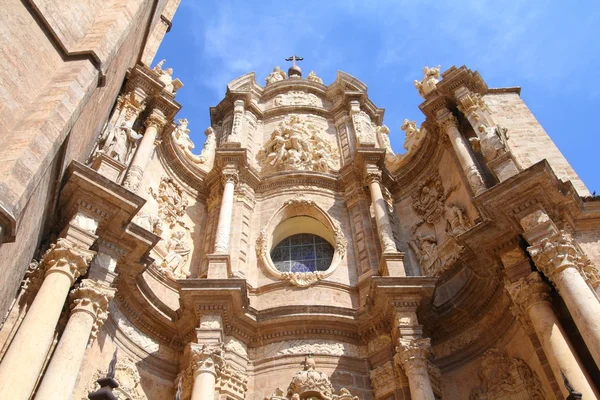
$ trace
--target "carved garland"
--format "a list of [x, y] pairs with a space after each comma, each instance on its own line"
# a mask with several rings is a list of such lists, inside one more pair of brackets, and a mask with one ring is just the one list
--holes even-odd
[[[307, 287], [317, 282], [326, 278], [332, 274], [346, 254], [347, 246], [347, 241], [339, 223], [313, 201], [300, 194], [284, 202], [281, 207], [277, 210], [267, 224], [261, 231], [256, 242], [256, 252], [258, 257], [267, 268], [270, 273], [279, 279], [287, 280], [294, 285], [300, 287]], [[303, 272], [280, 272], [275, 266], [270, 256], [270, 250], [273, 248], [272, 237], [276, 227], [282, 222], [287, 219], [296, 216], [309, 216], [319, 221], [332, 233], [335, 249], [333, 258], [329, 268], [325, 271]]]

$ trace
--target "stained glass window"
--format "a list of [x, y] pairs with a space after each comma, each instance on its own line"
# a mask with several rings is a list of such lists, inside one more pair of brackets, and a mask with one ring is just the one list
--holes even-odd
[[313, 234], [296, 234], [283, 240], [274, 247], [270, 253], [272, 261], [277, 269], [282, 272], [305, 272], [324, 271], [328, 269], [331, 264], [334, 252], [333, 246], [323, 238]]

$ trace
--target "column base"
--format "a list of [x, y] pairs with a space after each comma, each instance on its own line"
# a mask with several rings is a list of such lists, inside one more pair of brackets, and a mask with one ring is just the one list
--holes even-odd
[[91, 168], [96, 171], [101, 175], [107, 178], [116, 183], [119, 183], [126, 168], [126, 166], [113, 158], [109, 157], [105, 154], [100, 154], [92, 161]]
[[403, 261], [404, 257], [404, 253], [400, 252], [393, 253], [389, 252], [390, 253], [383, 253], [380, 261], [379, 272], [380, 276], [401, 277], [407, 276], [405, 270]]
[[226, 279], [230, 277], [231, 273], [230, 256], [227, 254], [207, 254], [208, 262], [207, 279]]

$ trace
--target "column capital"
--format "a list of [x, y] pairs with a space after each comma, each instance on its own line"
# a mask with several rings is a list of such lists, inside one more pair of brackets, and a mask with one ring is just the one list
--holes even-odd
[[52, 273], [59, 272], [68, 276], [72, 283], [80, 276], [86, 272], [89, 264], [95, 253], [95, 252], [77, 245], [64, 238], [59, 238], [56, 243], [52, 244], [43, 256], [42, 261], [46, 272], [46, 276]]
[[443, 130], [446, 135], [451, 128], [458, 129], [458, 122], [456, 118], [451, 111], [446, 108], [441, 108], [443, 109], [438, 110], [436, 114], [436, 120], [438, 124]]
[[365, 174], [365, 180], [367, 184], [370, 184], [374, 182], [381, 184], [382, 180], [382, 174], [381, 170], [373, 168], [368, 168]]
[[158, 131], [162, 131], [162, 130], [168, 122], [166, 118], [164, 117], [163, 113], [155, 109], [156, 110], [152, 110], [151, 114], [147, 117], [144, 123], [146, 127], [146, 128], [155, 127]]
[[575, 268], [579, 270], [582, 263], [581, 254], [579, 250], [574, 244], [570, 236], [562, 230], [559, 234], [551, 238], [544, 238], [537, 244], [529, 247], [528, 251], [532, 257], [537, 267], [547, 276], [554, 281], [558, 273], [568, 268]]
[[402, 367], [407, 374], [416, 373], [421, 374], [428, 374], [428, 361], [431, 355], [431, 346], [429, 338], [416, 339], [412, 340], [400, 338], [398, 341], [398, 345], [396, 348], [396, 354], [394, 357], [394, 361]]
[[550, 302], [549, 292], [550, 294], [550, 286], [544, 282], [538, 272], [533, 272], [526, 277], [521, 278], [515, 282], [505, 281], [505, 287], [514, 303], [519, 307], [520, 311], [527, 315], [526, 311], [535, 304], [541, 302]]
[[209, 373], [216, 376], [218, 371], [225, 365], [223, 345], [210, 346], [206, 344], [201, 344], [192, 343], [189, 345], [190, 353], [190, 360], [194, 376], [195, 377], [202, 373]]
[[114, 296], [114, 291], [107, 288], [95, 281], [90, 279], [84, 279], [76, 288], [71, 291], [69, 296], [71, 301], [71, 313], [81, 312], [85, 312], [91, 315], [94, 319], [94, 324], [90, 336], [90, 344], [97, 337], [97, 333], [108, 317], [108, 307], [110, 302]]
[[227, 184], [229, 182], [233, 182], [234, 185], [237, 185], [239, 181], [239, 174], [237, 169], [233, 168], [226, 168], [222, 171], [221, 176], [221, 180], [223, 185]]

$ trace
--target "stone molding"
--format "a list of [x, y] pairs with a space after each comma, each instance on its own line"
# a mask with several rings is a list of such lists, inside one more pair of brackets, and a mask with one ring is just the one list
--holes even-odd
[[538, 244], [528, 247], [528, 251], [532, 257], [537, 267], [547, 276], [552, 280], [560, 279], [558, 276], [560, 272], [568, 268], [574, 268], [581, 271], [582, 260], [580, 251], [574, 244], [570, 236], [562, 230], [559, 234], [551, 238], [543, 238]]
[[538, 272], [532, 272], [531, 274], [512, 283], [507, 280], [505, 282], [505, 286], [511, 298], [525, 316], [527, 316], [527, 310], [536, 303], [543, 302], [550, 302], [550, 292], [551, 288], [542, 279]]

